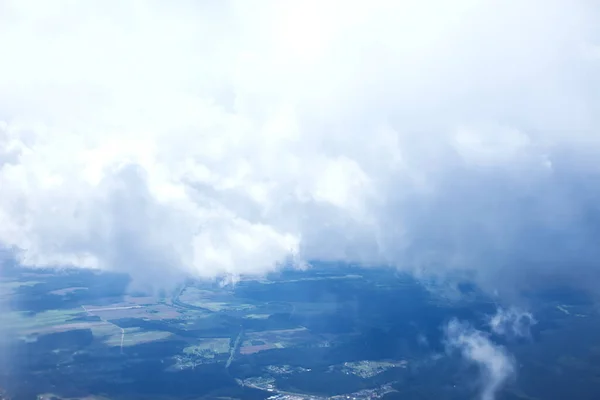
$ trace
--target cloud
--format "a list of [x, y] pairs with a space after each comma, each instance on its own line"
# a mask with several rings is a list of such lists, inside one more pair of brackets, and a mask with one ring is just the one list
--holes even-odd
[[[8, 337], [7, 332], [9, 329], [6, 323], [2, 323], [0, 326], [0, 373], [5, 373], [9, 364], [7, 362], [7, 339]], [[3, 286], [0, 290], [0, 320], [10, 310], [9, 303], [9, 296], [6, 294], [10, 293], [10, 290]], [[0, 282], [2, 282], [6, 274], [5, 272], [8, 262], [7, 252], [0, 245]]]
[[598, 281], [597, 212], [600, 142], [597, 108], [599, 104], [597, 6], [585, 1], [453, 1], [358, 2], [274, 1], [171, 2], [59, 1], [49, 6], [22, 0], [1, 2], [0, 41], [4, 57], [0, 73], [0, 244], [19, 249], [21, 263], [34, 266], [71, 265], [125, 271], [155, 281], [177, 279], [178, 275], [209, 276], [267, 272], [290, 260], [340, 260], [444, 274], [450, 271], [467, 271], [485, 288], [503, 290], [554, 279], [595, 288]]
[[513, 357], [502, 347], [493, 343], [487, 335], [465, 323], [460, 322], [456, 320], [451, 320], [446, 327], [446, 343], [449, 351], [459, 351], [464, 359], [471, 363], [477, 365], [480, 370], [481, 374], [480, 378], [482, 387], [480, 397], [481, 400], [493, 400], [505, 382], [515, 374], [515, 365]]
[[532, 326], [536, 324], [536, 321], [531, 313], [513, 307], [508, 309], [498, 308], [495, 314], [490, 318], [489, 323], [491, 329], [495, 334], [516, 337], [529, 337], [531, 333], [530, 330]]

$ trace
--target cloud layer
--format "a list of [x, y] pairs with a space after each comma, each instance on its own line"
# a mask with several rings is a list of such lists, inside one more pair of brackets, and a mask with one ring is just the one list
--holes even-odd
[[341, 260], [438, 273], [454, 270], [468, 271], [490, 289], [558, 277], [578, 284], [598, 282], [597, 228], [599, 187], [600, 50], [597, 31], [598, 7], [587, 1], [437, 1], [315, 2], [269, 1], [175, 2], [59, 1], [47, 7], [36, 1], [1, 1], [0, 46], [3, 50], [0, 86], [0, 244], [18, 249], [23, 265], [72, 265], [126, 271], [140, 277], [177, 278], [183, 275], [210, 277], [222, 274], [262, 273], [293, 260]]

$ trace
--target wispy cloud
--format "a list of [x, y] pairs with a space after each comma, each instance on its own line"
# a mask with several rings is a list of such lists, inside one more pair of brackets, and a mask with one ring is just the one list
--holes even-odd
[[474, 364], [479, 368], [481, 387], [480, 400], [493, 400], [498, 392], [502, 387], [515, 373], [515, 363], [513, 357], [502, 347], [493, 343], [491, 339], [483, 332], [475, 329], [468, 324], [457, 320], [451, 320], [446, 327], [446, 343], [449, 351], [459, 351], [464, 359], [468, 362]]
[[531, 327], [537, 323], [532, 314], [528, 312], [515, 307], [508, 308], [510, 309], [498, 308], [495, 314], [490, 317], [489, 322], [490, 327], [493, 332], [499, 335], [505, 335], [515, 337], [529, 337], [531, 333], [530, 331]]

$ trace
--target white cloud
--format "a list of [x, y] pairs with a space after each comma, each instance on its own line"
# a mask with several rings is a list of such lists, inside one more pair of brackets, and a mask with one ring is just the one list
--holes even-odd
[[526, 311], [521, 310], [515, 307], [512, 307], [508, 309], [498, 308], [495, 314], [490, 318], [489, 323], [492, 332], [501, 335], [506, 335], [516, 337], [529, 337], [531, 333], [530, 330], [533, 325], [536, 324], [536, 321], [531, 313]]
[[469, 362], [477, 365], [481, 373], [480, 377], [482, 388], [480, 396], [480, 400], [493, 400], [497, 393], [506, 382], [510, 378], [514, 375], [515, 371], [514, 359], [506, 351], [503, 347], [495, 344], [482, 332], [475, 329], [469, 325], [460, 322], [456, 320], [451, 320], [446, 327], [446, 338], [448, 350], [459, 350], [463, 358]]
[[306, 2], [278, 1], [166, 2], [58, 1], [47, 7], [42, 1], [2, 1], [0, 39], [3, 57], [0, 77], [0, 244], [20, 248], [24, 265], [70, 264], [128, 271], [141, 276], [177, 277], [181, 274], [200, 276], [266, 272], [293, 255], [299, 259], [337, 259], [443, 271], [449, 268], [475, 270], [481, 283], [493, 289], [510, 281], [556, 275], [597, 283], [597, 246], [589, 215], [596, 216], [598, 166], [595, 161], [600, 152], [598, 59], [590, 49], [597, 47], [597, 7], [585, 2], [447, 1]]

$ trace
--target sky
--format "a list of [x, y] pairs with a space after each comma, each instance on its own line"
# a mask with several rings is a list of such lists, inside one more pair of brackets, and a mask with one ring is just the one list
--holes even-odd
[[1, 0], [0, 9], [0, 245], [15, 251], [22, 266], [69, 266], [126, 272], [139, 282], [167, 284], [187, 276], [206, 278], [266, 273], [290, 263], [305, 267], [315, 260], [349, 262], [369, 266], [387, 265], [419, 275], [469, 274], [482, 288], [498, 294], [558, 280], [595, 292], [599, 282], [597, 234], [599, 184], [600, 33], [596, 23], [600, 11], [594, 1], [476, 1], [262, 1], [55, 1]]

